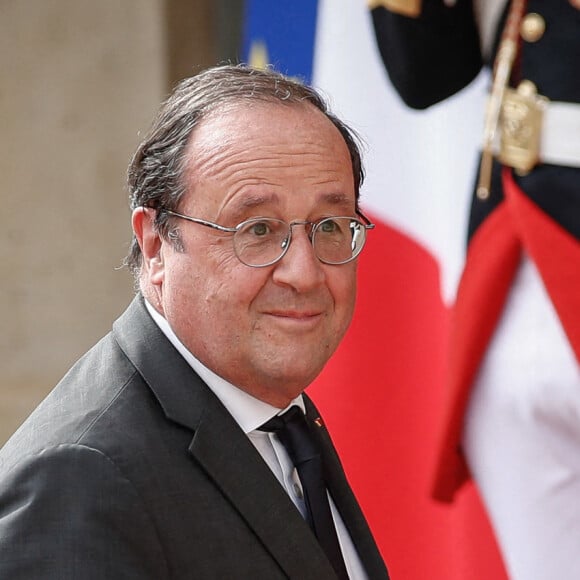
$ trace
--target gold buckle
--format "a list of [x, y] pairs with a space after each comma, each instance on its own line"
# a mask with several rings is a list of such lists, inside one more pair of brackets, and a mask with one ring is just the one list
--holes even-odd
[[507, 88], [505, 92], [501, 110], [500, 123], [501, 136], [499, 158], [502, 163], [515, 169], [518, 174], [527, 174], [540, 160], [540, 143], [543, 114], [548, 99], [542, 95], [538, 95], [536, 87], [532, 82], [525, 80], [519, 84], [516, 90]]

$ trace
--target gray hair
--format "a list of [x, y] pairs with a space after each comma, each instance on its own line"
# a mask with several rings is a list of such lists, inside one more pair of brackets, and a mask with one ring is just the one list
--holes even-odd
[[[322, 112], [340, 132], [348, 148], [352, 164], [356, 200], [358, 205], [359, 191], [364, 178], [359, 139], [355, 132], [333, 114], [322, 96], [312, 88], [270, 69], [262, 70], [243, 65], [224, 65], [210, 68], [180, 82], [158, 112], [151, 128], [134, 155], [128, 169], [128, 181], [131, 209], [147, 207], [177, 210], [180, 201], [186, 190], [184, 175], [187, 165], [187, 145], [194, 128], [213, 111], [231, 105], [247, 102], [261, 101], [288, 104], [310, 103]], [[141, 251], [134, 234], [129, 252], [124, 262], [135, 276], [139, 275], [142, 261]], [[171, 230], [166, 212], [157, 211], [154, 225], [163, 237], [178, 242], [178, 237]]]

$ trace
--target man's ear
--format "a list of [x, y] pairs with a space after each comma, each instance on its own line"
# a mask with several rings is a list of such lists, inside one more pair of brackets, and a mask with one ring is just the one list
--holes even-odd
[[161, 285], [164, 277], [164, 268], [162, 252], [163, 241], [158, 232], [154, 224], [156, 213], [154, 209], [142, 207], [134, 209], [132, 216], [132, 228], [142, 252], [142, 274], [146, 277], [148, 281], [154, 285]]

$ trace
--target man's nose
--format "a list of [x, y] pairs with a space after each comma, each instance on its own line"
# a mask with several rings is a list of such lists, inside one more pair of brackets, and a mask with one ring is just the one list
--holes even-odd
[[306, 291], [321, 285], [325, 279], [323, 265], [317, 257], [304, 224], [293, 224], [291, 238], [287, 241], [290, 245], [285, 255], [275, 266], [273, 273], [273, 279], [277, 283], [291, 286], [299, 291]]

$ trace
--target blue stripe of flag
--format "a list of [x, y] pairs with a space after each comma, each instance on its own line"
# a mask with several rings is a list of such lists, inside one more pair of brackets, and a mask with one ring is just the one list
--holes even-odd
[[244, 62], [249, 62], [250, 51], [253, 43], [261, 43], [266, 48], [268, 64], [272, 65], [275, 69], [290, 76], [298, 77], [308, 83], [312, 81], [312, 75], [317, 8], [318, 0], [294, 0], [290, 2], [283, 0], [247, 0], [245, 12], [243, 47]]

